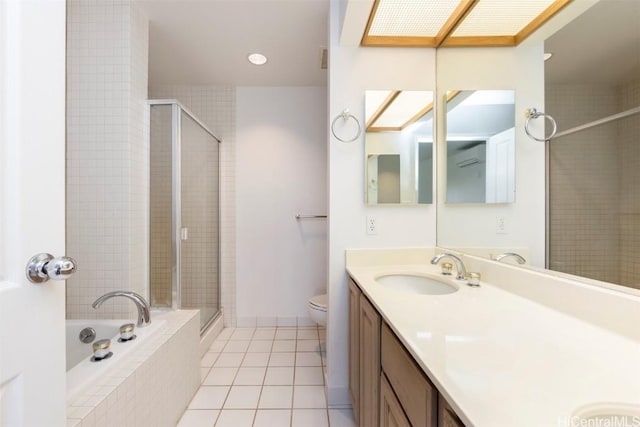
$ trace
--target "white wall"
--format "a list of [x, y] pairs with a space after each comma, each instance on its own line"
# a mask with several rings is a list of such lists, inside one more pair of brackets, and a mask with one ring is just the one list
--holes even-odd
[[327, 122], [326, 111], [327, 96], [325, 87], [238, 87], [236, 91], [237, 155], [236, 170], [236, 218], [237, 306], [238, 326], [264, 326], [309, 324], [306, 308], [307, 301], [311, 296], [326, 292], [326, 219], [296, 220], [295, 214], [326, 214]]
[[[525, 110], [532, 107], [544, 111], [544, 68], [542, 43], [537, 45], [513, 48], [461, 48], [439, 49], [437, 57], [438, 81], [438, 111], [444, 111], [444, 98], [448, 90], [504, 89], [515, 90], [516, 167], [515, 192], [515, 203], [494, 205], [476, 204], [444, 204], [444, 198], [440, 197], [438, 208], [438, 245], [445, 247], [525, 247], [529, 249], [532, 264], [543, 267], [545, 254], [545, 174], [544, 143], [535, 142], [527, 137], [524, 130]], [[438, 160], [438, 194], [446, 194], [446, 160], [444, 156]], [[507, 222], [507, 234], [496, 234], [496, 216], [504, 217]], [[537, 135], [543, 135], [542, 120], [538, 118], [529, 128]], [[442, 132], [438, 135], [438, 147], [444, 147], [445, 138]], [[444, 114], [438, 114], [439, 129], [444, 129]]]
[[[330, 405], [350, 405], [348, 390], [348, 283], [345, 268], [345, 248], [382, 247], [434, 246], [436, 240], [435, 205], [413, 207], [365, 206], [364, 193], [365, 185], [364, 134], [352, 143], [342, 143], [331, 135], [329, 142], [329, 258], [328, 272], [329, 312], [327, 335], [328, 362], [327, 366], [328, 398]], [[339, 2], [331, 1], [330, 8], [329, 88], [330, 92], [329, 115], [325, 125], [327, 130], [332, 120], [346, 108], [363, 122], [364, 118], [364, 94], [367, 89], [435, 90], [435, 49], [385, 48], [361, 48], [339, 46], [340, 22]], [[367, 235], [365, 231], [366, 215], [376, 216], [378, 228], [378, 235]]]

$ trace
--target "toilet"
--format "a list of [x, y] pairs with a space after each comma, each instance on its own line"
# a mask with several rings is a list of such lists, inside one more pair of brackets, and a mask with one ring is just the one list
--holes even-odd
[[326, 326], [327, 316], [327, 302], [328, 304], [327, 294], [322, 294], [311, 297], [308, 302], [307, 307], [310, 318], [320, 326]]

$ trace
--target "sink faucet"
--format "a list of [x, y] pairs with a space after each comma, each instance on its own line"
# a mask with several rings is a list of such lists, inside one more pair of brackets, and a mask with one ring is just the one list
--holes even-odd
[[128, 291], [115, 291], [104, 294], [93, 302], [92, 307], [96, 309], [101, 306], [103, 302], [114, 297], [124, 297], [130, 299], [135, 303], [138, 310], [138, 314], [137, 327], [142, 327], [151, 323], [150, 314], [150, 305], [142, 296], [136, 293]]
[[522, 256], [516, 253], [513, 253], [509, 252], [511, 253], [506, 253], [500, 254], [494, 257], [494, 260], [499, 261], [500, 261], [505, 258], [512, 257], [516, 259], [519, 264], [524, 264], [526, 261]]
[[454, 261], [456, 268], [457, 273], [456, 280], [464, 280], [467, 275], [466, 270], [462, 261], [459, 257], [453, 254], [449, 253], [443, 253], [438, 255], [437, 255], [431, 259], [431, 264], [437, 264], [441, 259], [445, 258], [449, 258]]

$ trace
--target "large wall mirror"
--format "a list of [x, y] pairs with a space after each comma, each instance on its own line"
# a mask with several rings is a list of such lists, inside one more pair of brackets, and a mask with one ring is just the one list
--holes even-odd
[[[640, 286], [640, 154], [640, 26], [640, 1], [601, 0], [549, 36], [544, 43], [544, 50], [553, 56], [543, 63], [541, 48], [534, 64], [518, 69], [515, 65], [505, 77], [506, 86], [516, 88], [516, 179], [518, 196], [512, 203], [501, 205], [452, 205], [438, 202], [438, 245], [444, 247], [493, 258], [503, 252], [520, 252], [526, 259], [526, 266], [543, 269], [555, 274], [565, 273], [584, 278], [590, 283], [596, 280], [619, 286], [615, 289], [636, 293]], [[473, 87], [489, 87], [496, 83], [474, 80], [478, 67], [461, 77], [461, 64], [450, 60], [457, 52], [438, 53], [438, 87], [445, 83], [447, 89], [464, 87], [464, 78], [473, 81]], [[548, 142], [533, 142], [524, 133], [524, 110], [534, 106], [555, 118], [559, 133]], [[504, 61], [493, 60], [497, 74], [509, 65], [510, 55], [523, 62], [531, 53], [526, 46], [504, 54]], [[531, 121], [531, 131], [541, 138], [551, 130], [543, 118]], [[517, 258], [503, 258], [502, 262], [516, 264]], [[544, 198], [529, 196], [541, 190]], [[447, 189], [439, 186], [439, 194], [446, 195]], [[483, 55], [502, 55], [486, 50]], [[526, 77], [518, 76], [516, 72], [527, 73]]]
[[368, 90], [365, 94], [366, 136], [365, 141], [365, 202], [370, 205], [383, 204], [392, 204], [413, 205], [433, 203], [433, 109], [433, 91], [383, 90]]
[[511, 90], [455, 90], [447, 92], [446, 103], [446, 143], [447, 166], [446, 203], [512, 203], [515, 198], [515, 92]]

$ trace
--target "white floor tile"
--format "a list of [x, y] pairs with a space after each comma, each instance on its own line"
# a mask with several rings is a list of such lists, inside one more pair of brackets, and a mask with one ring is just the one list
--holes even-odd
[[207, 367], [201, 367], [200, 370], [200, 382], [202, 383], [208, 374], [211, 368]]
[[275, 336], [276, 332], [276, 328], [257, 328], [252, 338], [254, 340], [273, 340]]
[[292, 420], [291, 427], [328, 427], [327, 410], [325, 409], [292, 409]]
[[236, 328], [232, 335], [231, 334], [230, 340], [251, 340], [252, 337], [255, 331], [255, 328]]
[[299, 329], [297, 333], [297, 339], [300, 340], [315, 339], [319, 339], [319, 336], [316, 328], [312, 328], [314, 329]]
[[263, 383], [266, 371], [266, 367], [241, 367], [238, 372], [233, 383], [235, 385], [262, 385]]
[[208, 350], [208, 352], [213, 352], [217, 353], [221, 352], [226, 345], [228, 341], [216, 339], [211, 345]]
[[216, 338], [216, 340], [228, 340], [231, 336], [235, 330], [235, 328], [224, 328]]
[[296, 351], [301, 352], [319, 352], [320, 350], [320, 345], [319, 340], [315, 339], [317, 340], [298, 340], [297, 342]]
[[309, 367], [314, 366], [322, 366], [322, 359], [319, 353], [313, 352], [296, 352], [296, 366], [305, 366]]
[[228, 392], [229, 392], [230, 387], [226, 386], [201, 386], [198, 391], [197, 391], [188, 408], [191, 409], [221, 409], [223, 405]]
[[290, 427], [291, 410], [275, 409], [260, 409], [257, 410], [253, 427]]
[[297, 330], [294, 328], [286, 329], [288, 328], [281, 328], [276, 331], [275, 335], [275, 339], [278, 340], [295, 340], [297, 335]]
[[294, 393], [293, 408], [327, 408], [327, 405], [324, 390], [324, 386], [294, 386]]
[[203, 385], [209, 386], [213, 386], [232, 385], [238, 369], [237, 367], [212, 367], [208, 375], [204, 380]]
[[246, 367], [264, 367], [268, 366], [269, 360], [271, 353], [267, 352], [259, 353], [250, 353], [250, 352], [246, 354], [241, 366]]
[[231, 388], [224, 404], [224, 409], [253, 409], [257, 408], [262, 386], [235, 386], [234, 384]]
[[275, 340], [273, 343], [272, 352], [295, 352], [296, 350], [296, 341], [294, 340]]
[[180, 422], [179, 427], [219, 426], [292, 427], [327, 427], [330, 420], [332, 427], [355, 427], [352, 410], [327, 410], [324, 388], [324, 367], [326, 363], [326, 353], [321, 349], [327, 332], [323, 327], [300, 327], [225, 328], [201, 360], [201, 371], [202, 385], [197, 392]]
[[220, 410], [187, 410], [183, 415], [178, 424], [177, 427], [210, 427], [214, 426], [217, 417], [218, 417]]
[[201, 367], [209, 367], [213, 366], [213, 365], [217, 359], [220, 353], [208, 352], [202, 357], [201, 362]]
[[227, 343], [223, 350], [223, 353], [242, 353], [246, 352], [248, 348], [251, 341], [247, 340], [232, 340]]
[[218, 420], [215, 425], [217, 427], [251, 427], [255, 416], [255, 410], [234, 410], [226, 409], [221, 411]]
[[293, 385], [294, 367], [268, 367], [267, 370], [264, 385]]
[[293, 386], [263, 386], [258, 408], [265, 409], [272, 409], [277, 408], [286, 409], [290, 409], [292, 406]]
[[321, 367], [295, 367], [295, 385], [323, 385], [324, 381], [323, 372]]
[[281, 353], [272, 353], [269, 362], [269, 366], [278, 366], [283, 367], [290, 366], [295, 366], [295, 358], [296, 354], [292, 352], [283, 352]]
[[245, 353], [221, 353], [214, 364], [214, 367], [240, 367], [241, 363]]
[[329, 419], [331, 427], [356, 427], [356, 425], [352, 409], [329, 409]]
[[272, 350], [273, 341], [269, 340], [252, 340], [247, 350], [247, 352], [251, 353], [260, 352], [271, 352]]

